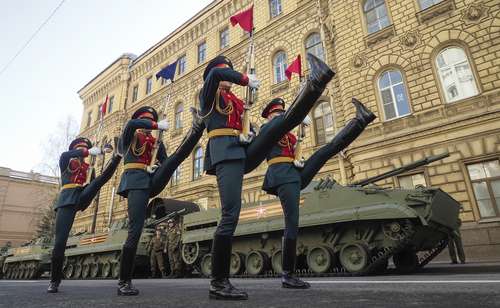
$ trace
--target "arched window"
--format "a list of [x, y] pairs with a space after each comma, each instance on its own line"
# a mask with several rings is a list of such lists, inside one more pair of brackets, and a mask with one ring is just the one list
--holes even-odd
[[386, 6], [384, 0], [366, 0], [363, 9], [366, 20], [367, 26], [367, 30], [369, 34], [380, 30], [390, 25], [390, 23], [387, 12]]
[[334, 121], [331, 108], [329, 102], [324, 101], [319, 103], [317, 107], [314, 110], [313, 114], [315, 130], [316, 140], [316, 144], [323, 144], [331, 140], [335, 134]]
[[398, 70], [392, 69], [382, 73], [378, 80], [378, 86], [386, 120], [392, 119], [406, 115], [410, 113], [410, 109], [405, 87], [401, 72]]
[[478, 89], [476, 85], [475, 79], [466, 54], [464, 50], [457, 46], [451, 46], [442, 50], [436, 57], [436, 64], [441, 83], [442, 88], [445, 95], [446, 102], [451, 102], [467, 98], [478, 94]]
[[273, 59], [274, 77], [274, 83], [279, 83], [285, 80], [286, 79], [285, 72], [287, 65], [286, 53], [284, 51], [280, 51], [275, 54], [275, 55]]
[[179, 165], [175, 170], [171, 178], [171, 185], [173, 186], [179, 184], [181, 175], [181, 165]]
[[443, 0], [419, 0], [420, 8], [422, 10], [424, 10], [442, 1]]
[[178, 103], [176, 106], [175, 111], [175, 122], [174, 120], [175, 125], [175, 129], [179, 129], [182, 128], [182, 121], [183, 105], [182, 103]]
[[[310, 34], [307, 38], [305, 43], [306, 55], [310, 53], [314, 55], [322, 60], [324, 60], [324, 50], [320, 34], [315, 32], [315, 33]], [[309, 62], [306, 61], [308, 66], [309, 68]]]
[[198, 179], [196, 178], [202, 177], [201, 176], [203, 172], [203, 151], [201, 146], [199, 146], [195, 149], [193, 157], [193, 179]]

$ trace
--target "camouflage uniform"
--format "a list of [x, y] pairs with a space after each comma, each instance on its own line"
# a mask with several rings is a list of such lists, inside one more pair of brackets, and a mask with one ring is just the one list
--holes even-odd
[[167, 248], [168, 254], [171, 273], [170, 276], [172, 278], [178, 278], [182, 276], [183, 265], [180, 252], [180, 248], [181, 232], [179, 224], [176, 222], [169, 222], [167, 232]]
[[152, 277], [155, 277], [158, 268], [160, 271], [160, 276], [163, 276], [165, 272], [164, 263], [163, 253], [167, 246], [165, 241], [163, 235], [157, 236], [155, 235], [151, 240], [148, 246], [148, 250], [150, 253], [150, 259], [151, 273]]

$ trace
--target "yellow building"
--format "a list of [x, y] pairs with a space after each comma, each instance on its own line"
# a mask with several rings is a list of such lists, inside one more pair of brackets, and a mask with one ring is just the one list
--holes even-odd
[[[304, 60], [307, 51], [324, 58], [338, 74], [311, 113], [313, 124], [307, 131], [305, 143], [306, 156], [330, 139], [355, 113], [350, 101], [353, 96], [365, 102], [379, 117], [344, 153], [344, 158], [335, 157], [323, 169], [319, 177], [329, 174], [343, 182], [350, 182], [381, 173], [426, 156], [447, 152], [451, 155], [443, 161], [379, 183], [384, 186], [407, 186], [423, 185], [440, 187], [462, 203], [462, 233], [469, 258], [498, 258], [500, 254], [500, 11], [497, 1], [431, 0], [399, 0], [322, 1], [314, 0], [255, 0], [254, 14], [257, 74], [262, 82], [252, 114], [253, 121], [261, 125], [260, 110], [272, 97], [281, 96], [289, 103], [298, 91], [299, 81], [295, 76], [290, 82], [284, 76], [284, 69], [299, 53]], [[178, 145], [190, 126], [189, 107], [198, 106], [197, 95], [202, 85], [202, 73], [208, 60], [221, 53], [232, 59], [236, 69], [242, 70], [249, 40], [241, 28], [230, 26], [229, 17], [251, 5], [250, 0], [216, 0], [140, 56], [124, 54], [100, 73], [79, 91], [84, 107], [80, 134], [93, 138], [99, 124], [97, 117], [99, 105], [109, 96], [110, 100], [108, 113], [104, 119], [104, 131], [98, 139], [118, 135], [123, 124], [139, 106], [148, 105], [164, 110], [167, 93], [172, 93], [165, 112], [172, 126], [163, 140], [170, 151]], [[191, 157], [183, 162], [162, 195], [199, 203], [203, 207], [219, 207], [219, 200], [214, 177], [202, 175], [203, 148], [208, 140], [205, 134]], [[110, 220], [126, 216], [126, 201], [112, 195], [123, 170], [119, 169], [114, 178], [102, 189], [97, 222], [98, 229], [106, 228]], [[245, 177], [243, 202], [253, 202], [269, 198], [260, 189], [267, 165], [263, 164], [256, 170]], [[154, 77], [156, 73], [174, 60], [179, 60], [175, 84], [168, 85]], [[93, 208], [78, 216], [75, 229], [90, 229]], [[234, 87], [237, 95], [244, 97], [243, 88]]]

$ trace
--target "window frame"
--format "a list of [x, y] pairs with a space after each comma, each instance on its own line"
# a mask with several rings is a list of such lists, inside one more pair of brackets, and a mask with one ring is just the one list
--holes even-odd
[[[306, 55], [307, 57], [308, 50], [317, 46], [318, 45], [320, 45], [322, 50], [322, 56], [323, 58], [321, 60], [325, 61], [326, 55], [326, 51], [324, 43], [322, 40], [319, 30], [312, 31], [307, 34], [304, 40], [304, 55]], [[319, 43], [317, 43], [314, 45], [309, 47], [307, 46], [309, 38], [310, 39], [314, 34], [318, 35], [319, 39]], [[310, 69], [309, 63], [310, 62], [306, 61], [307, 64], [306, 65], [307, 69]], [[313, 55], [317, 56], [316, 54]]]
[[180, 76], [186, 73], [187, 67], [187, 59], [186, 54], [184, 54], [179, 57], [178, 58], [178, 64], [179, 62], [178, 69], [178, 75]]
[[[183, 127], [182, 118], [184, 110], [184, 106], [183, 102], [179, 102], [175, 105], [174, 114], [174, 129], [177, 130], [182, 129]], [[179, 113], [178, 110], [179, 106], [183, 107], [182, 108], [182, 109]], [[179, 119], [178, 117], [179, 115]]]
[[153, 76], [150, 76], [146, 78], [146, 86], [145, 93], [146, 95], [150, 95], [153, 91]]
[[[219, 32], [219, 49], [222, 50], [229, 47], [230, 43], [230, 34], [229, 27], [225, 26], [227, 27], [223, 27]], [[227, 33], [226, 38], [226, 45], [223, 45], [223, 33]]]
[[336, 133], [336, 127], [334, 112], [332, 106], [328, 100], [321, 97], [318, 100], [318, 102], [311, 111], [311, 117], [313, 122], [314, 140], [316, 146], [320, 146], [325, 144], [328, 142], [327, 137], [324, 121], [323, 119], [325, 115], [326, 114], [322, 113], [321, 117], [323, 124], [323, 129], [325, 133], [323, 133], [324, 137], [324, 141], [322, 142], [318, 141], [319, 136], [318, 131], [318, 123], [317, 119], [319, 119], [315, 115], [317, 108], [318, 108], [325, 103], [327, 104], [330, 110], [330, 114], [332, 119], [333, 129], [333, 133], [331, 137], [331, 138], [335, 137]]
[[87, 123], [86, 128], [89, 128], [91, 126], [92, 118], [92, 111], [88, 111], [87, 114]]
[[[287, 53], [282, 49], [278, 49], [274, 54], [272, 58], [272, 69], [273, 81], [273, 85], [282, 83], [288, 81], [287, 77], [286, 79], [285, 71], [288, 65], [287, 60]], [[285, 55], [284, 56], [282, 70], [280, 76], [280, 80], [278, 80], [278, 75], [275, 73], [277, 73], [275, 63], [277, 61], [278, 55], [280, 55], [281, 54]]]
[[[388, 23], [386, 26], [382, 27], [375, 31], [370, 32], [368, 20], [367, 16], [367, 12], [369, 12], [370, 11], [365, 11], [365, 5], [367, 1], [373, 1], [371, 0], [363, 0], [365, 1], [360, 1], [360, 4], [361, 14], [363, 18], [363, 26], [367, 34], [368, 35], [372, 35], [381, 31], [389, 27], [393, 24], [388, 5], [386, 0], [384, 0], [384, 5], [387, 17]], [[373, 10], [376, 10], [377, 7], [374, 7]], [[378, 22], [379, 18], [377, 18]]]
[[111, 96], [110, 95], [108, 104], [107, 109], [107, 113], [111, 113], [113, 110], [113, 105], [115, 96], [113, 96], [115, 95]]
[[[270, 0], [268, 1], [269, 7], [269, 13], [270, 19], [273, 19], [279, 16], [283, 13], [283, 6], [281, 0]], [[273, 7], [275, 8], [279, 8], [279, 13], [278, 11], [275, 15], [273, 12]], [[273, 6], [274, 1], [275, 2], [279, 5], [277, 6]]]
[[180, 164], [174, 171], [171, 178], [171, 186], [175, 186], [179, 184], [180, 184], [181, 176], [182, 164]]
[[[379, 107], [381, 111], [384, 116], [383, 122], [386, 122], [406, 117], [412, 115], [414, 111], [412, 107], [411, 98], [409, 94], [406, 77], [404, 70], [398, 66], [391, 66], [382, 67], [376, 75], [378, 77], [374, 79], [375, 83], [375, 89], [378, 91], [376, 96], [379, 103]], [[380, 87], [380, 82], [382, 75], [391, 71], [398, 71], [401, 75], [401, 83], [403, 84], [409, 110], [408, 114], [401, 115], [388, 119], [384, 107], [384, 102], [382, 96], [382, 90]], [[391, 97], [393, 101], [394, 106], [397, 106], [393, 89], [394, 85], [390, 85]]]
[[132, 89], [132, 103], [137, 101], [138, 99], [139, 86], [137, 83]]
[[421, 167], [402, 174], [397, 175], [393, 177], [394, 182], [395, 186], [396, 188], [396, 186], [402, 189], [400, 181], [400, 177], [411, 176], [418, 174], [423, 174], [425, 182], [426, 182], [426, 188], [428, 188], [432, 187], [430, 180], [429, 174], [428, 173], [428, 169], [425, 167]]
[[[454, 40], [441, 45], [434, 49], [432, 56], [432, 65], [434, 74], [437, 81], [438, 89], [441, 100], [445, 105], [450, 104], [454, 104], [458, 102], [469, 100], [482, 94], [483, 90], [482, 85], [479, 81], [480, 80], [476, 69], [475, 64], [472, 59], [468, 46], [458, 41]], [[456, 47], [462, 49], [465, 54], [467, 60], [472, 74], [477, 92], [475, 95], [460, 99], [452, 101], [448, 101], [447, 97], [443, 83], [441, 79], [440, 69], [437, 63], [437, 58], [444, 50], [452, 47]]]
[[[428, 9], [444, 1], [445, 0], [433, 0], [431, 1], [435, 2], [431, 5], [425, 8], [422, 7], [422, 0], [416, 0], [418, 5], [419, 11], [423, 11]], [[436, 2], [433, 1], [438, 1]]]
[[[469, 193], [469, 198], [472, 202], [474, 204], [473, 208], [473, 212], [479, 220], [479, 222], [500, 221], [500, 210], [492, 193], [490, 181], [500, 180], [500, 176], [476, 180], [472, 180], [468, 167], [468, 165], [472, 165], [496, 160], [500, 163], [500, 157], [496, 155], [488, 155], [483, 157], [462, 161], [462, 168], [466, 175], [466, 182]], [[479, 205], [477, 201], [476, 196], [473, 185], [473, 183], [477, 183], [479, 182], [486, 182], [487, 184], [488, 192], [493, 209], [496, 214], [495, 216], [486, 217], [482, 217], [479, 209]]]
[[[193, 160], [192, 158], [193, 163], [192, 176], [192, 180], [196, 180], [202, 177], [203, 173], [203, 158], [204, 160], [203, 150], [202, 146], [199, 145], [194, 148], [193, 155], [192, 154]], [[200, 161], [199, 168], [198, 170], [197, 168], [197, 164], [195, 163], [199, 160]], [[200, 151], [201, 155], [200, 157], [197, 157], [198, 150]]]
[[[201, 42], [197, 45], [197, 56], [198, 64], [201, 64], [205, 62], [207, 58], [207, 44], [206, 40]], [[201, 59], [200, 54], [201, 56], [201, 51], [203, 51], [203, 59]], [[204, 46], [204, 47], [202, 50], [201, 47]]]

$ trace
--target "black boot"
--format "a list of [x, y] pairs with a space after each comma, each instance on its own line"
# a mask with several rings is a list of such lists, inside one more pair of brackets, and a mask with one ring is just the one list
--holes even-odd
[[62, 277], [62, 272], [64, 257], [52, 257], [51, 264], [51, 280], [49, 286], [47, 290], [48, 293], [57, 293], [58, 291], [58, 287], [60, 284]]
[[131, 248], [125, 247], [122, 249], [122, 253], [120, 263], [120, 276], [118, 284], [117, 294], [125, 296], [134, 296], [139, 294], [139, 290], [138, 290], [132, 285], [131, 280], [133, 270], [136, 248]]
[[361, 121], [362, 125], [365, 127], [374, 120], [376, 119], [376, 116], [365, 106], [358, 100], [356, 98], [352, 98], [352, 102], [355, 106], [356, 110], [356, 118]]
[[282, 266], [283, 270], [282, 277], [282, 287], [285, 288], [302, 289], [306, 289], [310, 288], [310, 284], [294, 276], [296, 255], [296, 239], [290, 239], [284, 238], [282, 248]]
[[229, 276], [230, 259], [231, 257], [232, 237], [230, 236], [215, 235], [214, 237], [212, 251], [212, 279], [210, 283], [209, 296], [210, 299], [227, 300], [244, 300], [248, 299], [247, 293], [236, 288], [231, 284], [228, 278]]

